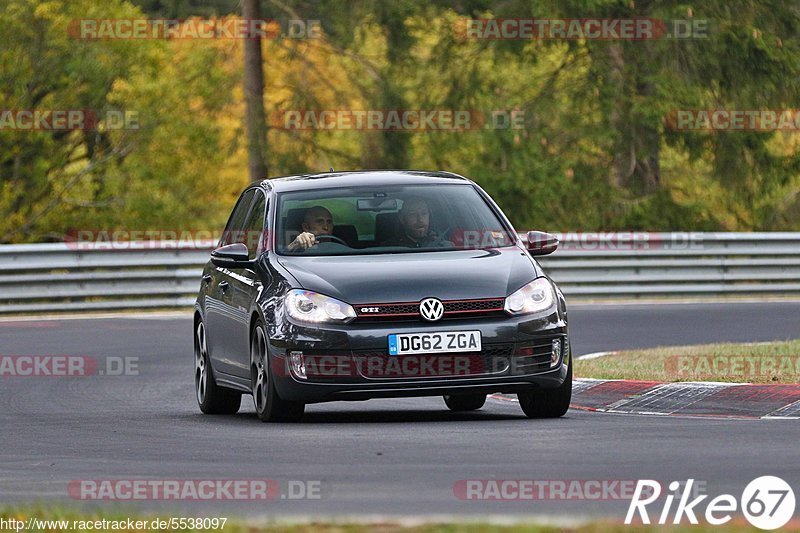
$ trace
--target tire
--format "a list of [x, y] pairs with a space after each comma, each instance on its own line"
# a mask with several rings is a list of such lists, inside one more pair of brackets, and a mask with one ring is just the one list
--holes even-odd
[[518, 397], [521, 408], [527, 417], [532, 418], [557, 418], [563, 416], [568, 410], [571, 399], [572, 385], [572, 362], [570, 357], [567, 375], [563, 384], [555, 389], [549, 389], [518, 393]]
[[281, 399], [276, 390], [270, 365], [265, 331], [262, 323], [258, 321], [253, 330], [251, 341], [251, 385], [255, 408], [257, 415], [262, 422], [295, 422], [300, 420], [304, 412], [305, 404]]
[[452, 411], [471, 411], [480, 409], [485, 404], [486, 398], [486, 394], [472, 394], [468, 395], [463, 395], [443, 396], [446, 406]]
[[196, 397], [200, 410], [205, 414], [211, 415], [228, 414], [235, 414], [239, 411], [241, 404], [241, 393], [218, 386], [215, 381], [207, 347], [206, 331], [203, 321], [198, 320], [195, 330], [194, 348], [195, 354], [195, 385]]

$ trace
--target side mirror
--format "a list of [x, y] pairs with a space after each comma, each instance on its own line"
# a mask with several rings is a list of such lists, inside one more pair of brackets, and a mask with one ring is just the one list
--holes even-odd
[[538, 231], [529, 231], [527, 234], [527, 248], [530, 254], [536, 256], [547, 255], [555, 251], [559, 245], [559, 241], [557, 237], [549, 233]]
[[234, 243], [216, 249], [211, 252], [211, 260], [214, 265], [223, 268], [239, 269], [252, 267], [252, 263], [249, 258], [249, 252], [246, 245], [242, 243]]

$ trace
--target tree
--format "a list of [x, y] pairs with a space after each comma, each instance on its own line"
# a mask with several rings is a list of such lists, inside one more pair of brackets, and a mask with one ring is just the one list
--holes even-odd
[[[264, 96], [264, 84], [262, 50], [262, 40], [260, 34], [257, 33], [244, 41], [244, 90], [246, 105], [246, 116], [248, 147], [248, 169], [250, 180], [254, 181], [266, 178], [268, 174], [268, 169], [266, 161], [267, 147], [267, 131], [263, 100]], [[260, 0], [242, 0], [242, 8], [243, 18], [248, 21], [255, 21], [261, 19], [260, 12]]]

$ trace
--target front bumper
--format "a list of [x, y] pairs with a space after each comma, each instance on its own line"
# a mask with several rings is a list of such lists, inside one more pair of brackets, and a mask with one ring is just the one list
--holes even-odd
[[[444, 320], [432, 324], [416, 321], [314, 326], [297, 324], [287, 319], [273, 323], [269, 337], [272, 373], [277, 392], [284, 399], [306, 403], [342, 400], [363, 400], [374, 398], [428, 396], [480, 393], [514, 393], [537, 388], [546, 389], [560, 387], [566, 378], [570, 358], [567, 322], [558, 311], [543, 316], [502, 317]], [[480, 330], [483, 352], [411, 356], [388, 356], [388, 335], [394, 333], [442, 332]], [[307, 373], [304, 380], [292, 366], [292, 352], [302, 352]], [[551, 363], [552, 342], [557, 339], [560, 345], [557, 361]]]

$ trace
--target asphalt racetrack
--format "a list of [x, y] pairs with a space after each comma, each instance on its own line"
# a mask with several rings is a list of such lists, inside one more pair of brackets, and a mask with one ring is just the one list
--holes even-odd
[[[127, 508], [194, 516], [368, 517], [397, 515], [462, 517], [535, 515], [541, 517], [604, 516], [621, 522], [628, 507], [628, 499], [565, 499], [500, 501], [462, 498], [463, 480], [604, 480], [608, 482], [650, 478], [667, 482], [694, 478], [713, 496], [728, 493], [738, 497], [749, 481], [763, 475], [779, 475], [796, 489], [800, 484], [800, 423], [796, 420], [734, 420], [604, 414], [572, 410], [562, 420], [527, 420], [516, 403], [489, 399], [482, 410], [468, 414], [449, 413], [440, 397], [310, 405], [300, 424], [262, 424], [255, 416], [250, 397], [244, 397], [242, 412], [232, 417], [201, 416], [194, 399], [191, 319], [187, 317], [157, 317], [0, 321], [0, 355], [78, 355], [96, 358], [136, 358], [138, 375], [71, 377], [0, 377], [0, 429], [3, 453], [0, 459], [0, 503], [56, 501], [93, 508]], [[800, 302], [571, 306], [570, 323], [574, 354], [628, 348], [726, 341], [762, 341], [800, 338]], [[121, 479], [269, 479], [280, 483], [281, 495], [270, 501], [145, 501], [114, 503], [70, 498], [70, 481]], [[287, 486], [298, 481], [319, 487], [319, 498], [292, 499]]]

